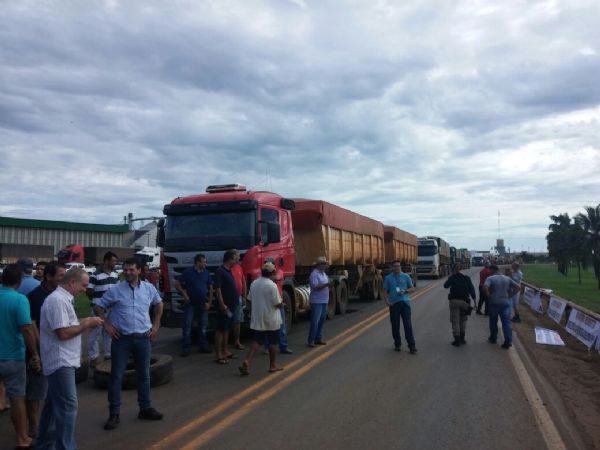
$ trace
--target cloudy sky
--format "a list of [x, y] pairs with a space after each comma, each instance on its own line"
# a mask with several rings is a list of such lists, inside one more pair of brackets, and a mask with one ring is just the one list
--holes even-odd
[[0, 15], [0, 216], [117, 223], [130, 211], [137, 217], [161, 215], [162, 206], [176, 196], [202, 192], [208, 184], [240, 182], [251, 188], [272, 190], [285, 196], [323, 199], [419, 235], [439, 234], [458, 247], [489, 249], [496, 241], [500, 210], [500, 233], [511, 250], [544, 250], [549, 214], [574, 213], [600, 202], [600, 11], [599, 1], [335, 1], [323, 0], [116, 2], [1, 0]]

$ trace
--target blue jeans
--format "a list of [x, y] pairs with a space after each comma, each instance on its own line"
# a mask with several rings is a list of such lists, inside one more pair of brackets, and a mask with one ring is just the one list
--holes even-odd
[[[279, 348], [281, 352], [287, 350], [288, 346], [287, 334], [287, 330], [285, 322], [285, 308], [281, 306], [280, 311], [282, 320], [282, 324], [279, 331]], [[264, 341], [264, 347], [266, 351], [269, 346], [269, 341], [267, 337]]]
[[310, 329], [308, 339], [308, 343], [312, 344], [316, 342], [322, 341], [322, 332], [323, 324], [326, 319], [327, 315], [327, 310], [328, 304], [326, 303], [320, 304], [310, 303]]
[[78, 405], [74, 367], [61, 367], [47, 377], [48, 390], [39, 425], [39, 434], [34, 448], [41, 449], [72, 450], [77, 448], [75, 441], [75, 427]]
[[511, 303], [501, 304], [497, 304], [489, 303], [488, 306], [489, 319], [490, 337], [493, 341], [497, 339], [498, 331], [498, 316], [500, 316], [505, 342], [512, 343], [512, 336], [511, 317], [512, 307]]
[[141, 410], [151, 407], [150, 394], [150, 373], [149, 373], [151, 350], [151, 345], [150, 338], [146, 336], [140, 337], [135, 337], [128, 335], [122, 335], [117, 339], [112, 339], [112, 361], [111, 372], [108, 391], [109, 411], [109, 415], [119, 415], [121, 403], [121, 394], [122, 382], [129, 358], [132, 353], [137, 380], [138, 403]]
[[391, 326], [395, 347], [401, 347], [400, 322], [400, 317], [402, 320], [406, 340], [410, 349], [416, 348], [416, 346], [412, 328], [411, 315], [411, 307], [409, 302], [399, 301], [389, 306]]
[[191, 346], [191, 331], [194, 318], [198, 319], [199, 336], [198, 337], [199, 350], [208, 350], [207, 329], [208, 314], [203, 305], [193, 305], [185, 305], [183, 314], [182, 343], [182, 347], [183, 351], [189, 351]]

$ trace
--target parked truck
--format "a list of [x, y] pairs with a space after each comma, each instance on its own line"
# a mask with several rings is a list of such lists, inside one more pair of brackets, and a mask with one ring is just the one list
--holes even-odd
[[460, 257], [461, 267], [464, 269], [468, 269], [471, 267], [470, 256], [468, 249], [464, 248], [460, 248], [458, 251], [460, 252]]
[[418, 253], [417, 274], [421, 277], [433, 277], [438, 278], [448, 276], [451, 270], [451, 254], [450, 245], [440, 237], [429, 236], [418, 238]]
[[54, 248], [50, 245], [38, 245], [22, 244], [0, 243], [0, 264], [6, 264], [15, 263], [20, 258], [25, 257], [30, 258], [35, 262], [43, 260], [50, 261], [54, 258]]
[[350, 293], [357, 292], [364, 297], [380, 298], [382, 288], [381, 267], [384, 262], [384, 227], [382, 223], [324, 201], [300, 199], [288, 199], [271, 192], [248, 191], [243, 185], [227, 185], [209, 186], [204, 194], [177, 198], [164, 207], [165, 220], [160, 220], [157, 242], [163, 249], [161, 269], [161, 285], [165, 307], [163, 314], [163, 325], [170, 327], [180, 327], [182, 310], [182, 299], [174, 288], [175, 278], [193, 263], [194, 255], [201, 252], [206, 256], [208, 269], [211, 273], [221, 264], [224, 251], [233, 247], [240, 251], [242, 269], [249, 284], [261, 275], [261, 267], [266, 258], [275, 261], [286, 306], [286, 320], [289, 327], [297, 316], [310, 310], [308, 279], [317, 257], [325, 256], [330, 264], [329, 277], [333, 284], [330, 293], [328, 312], [330, 317], [337, 313], [345, 313]]
[[147, 267], [151, 270], [158, 270], [160, 267], [160, 247], [144, 247], [140, 250], [136, 251], [135, 256], [138, 257], [146, 263]]
[[384, 276], [391, 271], [391, 263], [395, 260], [401, 261], [402, 267], [402, 271], [410, 275], [415, 286], [417, 285], [417, 252], [418, 240], [417, 236], [408, 232], [392, 226], [384, 226], [385, 260], [386, 265], [384, 271]]
[[106, 252], [110, 251], [116, 254], [118, 258], [118, 260], [122, 262], [128, 258], [133, 257], [136, 249], [127, 247], [90, 247], [74, 244], [67, 246], [58, 252], [57, 257], [58, 261], [64, 264], [72, 262], [82, 263], [88, 266], [100, 266], [103, 262], [103, 258]]

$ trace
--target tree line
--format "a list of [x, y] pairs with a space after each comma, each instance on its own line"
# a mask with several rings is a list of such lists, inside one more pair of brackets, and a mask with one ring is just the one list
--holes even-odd
[[578, 213], [573, 219], [566, 213], [549, 216], [553, 223], [549, 225], [549, 232], [546, 238], [549, 255], [553, 257], [557, 264], [558, 271], [564, 275], [568, 274], [569, 267], [577, 266], [579, 283], [581, 284], [581, 270], [587, 270], [591, 263], [597, 283], [600, 290], [600, 203], [596, 207], [586, 206], [584, 213]]

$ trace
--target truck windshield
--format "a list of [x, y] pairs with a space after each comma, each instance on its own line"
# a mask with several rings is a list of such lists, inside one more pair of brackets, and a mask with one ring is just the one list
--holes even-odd
[[195, 251], [224, 250], [232, 248], [247, 249], [256, 244], [256, 238], [257, 220], [255, 211], [236, 211], [232, 212], [221, 212], [193, 215], [178, 215], [168, 216], [165, 229], [164, 251]]
[[436, 246], [430, 245], [419, 245], [418, 248], [418, 256], [432, 256], [436, 254], [437, 254], [437, 250]]

